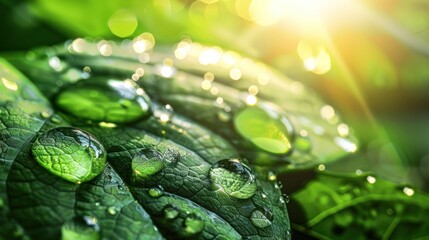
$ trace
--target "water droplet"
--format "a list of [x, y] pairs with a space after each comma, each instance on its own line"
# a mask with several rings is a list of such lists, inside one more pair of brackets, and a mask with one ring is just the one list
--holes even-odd
[[118, 207], [114, 206], [109, 207], [107, 208], [107, 212], [111, 215], [115, 215], [117, 214], [119, 210]]
[[258, 208], [251, 213], [250, 219], [252, 223], [255, 227], [262, 228], [264, 228], [270, 226], [272, 223], [273, 217], [273, 213], [268, 208], [264, 207], [265, 208]]
[[156, 187], [153, 187], [148, 190], [148, 194], [152, 197], [157, 198], [163, 196], [164, 194], [163, 188], [160, 186]]
[[61, 60], [57, 57], [53, 57], [49, 59], [49, 63], [50, 67], [54, 69], [54, 70], [59, 72], [60, 71], [64, 68], [64, 67], [61, 62]]
[[286, 194], [282, 194], [282, 196], [286, 203], [289, 203], [290, 199], [288, 195]]
[[191, 236], [200, 233], [204, 228], [205, 223], [198, 217], [194, 214], [189, 214], [185, 219], [184, 221], [185, 231], [186, 232], [188, 236]]
[[77, 239], [92, 240], [96, 240], [100, 239], [100, 228], [97, 223], [97, 219], [93, 217], [87, 216], [78, 216], [66, 222], [62, 225], [61, 230], [62, 240], [73, 240]]
[[367, 176], [366, 181], [367, 179], [368, 183], [373, 184], [376, 182], [376, 178], [372, 176]]
[[102, 204], [99, 202], [95, 202], [95, 206], [100, 206]]
[[120, 81], [120, 80], [100, 78], [92, 78], [87, 80], [82, 80], [66, 87], [56, 96], [55, 103], [57, 107], [61, 110], [78, 118], [100, 122], [125, 123], [132, 122], [150, 115], [150, 110], [151, 104], [149, 98], [146, 94], [137, 94], [137, 88], [133, 85], [131, 80]]
[[172, 164], [177, 164], [180, 160], [181, 156], [180, 151], [179, 153], [176, 149], [170, 148], [166, 150], [163, 155], [163, 158], [167, 163]]
[[242, 163], [237, 159], [226, 159], [218, 162], [210, 169], [210, 178], [214, 187], [221, 190], [225, 192], [229, 195], [241, 199], [247, 199], [253, 196], [256, 190], [256, 186], [255, 177], [252, 173], [249, 167]]
[[267, 195], [263, 193], [261, 193], [261, 197], [264, 199], [268, 198], [267, 197]]
[[149, 148], [145, 148], [147, 149], [143, 149], [136, 154], [132, 160], [132, 164], [133, 176], [138, 180], [142, 180], [146, 179], [159, 172], [165, 167], [164, 163], [162, 160], [162, 156], [160, 152], [156, 150]]
[[58, 123], [57, 124], [62, 122], [62, 120], [59, 116], [55, 115], [51, 117], [51, 121], [54, 123]]
[[106, 151], [100, 142], [93, 136], [87, 132], [76, 128], [68, 127], [58, 127], [45, 132], [39, 136], [32, 146], [32, 153], [37, 162], [51, 173], [71, 182], [77, 183], [91, 180], [102, 172], [106, 164]]
[[271, 171], [269, 171], [267, 175], [267, 179], [270, 181], [276, 181], [277, 179], [277, 177], [275, 173]]
[[173, 205], [169, 204], [167, 204], [164, 208], [163, 210], [165, 218], [172, 220], [173, 219], [177, 218], [179, 216], [180, 210], [179, 208]]
[[243, 109], [234, 116], [234, 126], [237, 132], [245, 139], [249, 141], [260, 149], [273, 154], [288, 154], [292, 149], [291, 143], [292, 135], [292, 126], [287, 118], [278, 114], [279, 113], [268, 105], [261, 105], [254, 107], [248, 107]]

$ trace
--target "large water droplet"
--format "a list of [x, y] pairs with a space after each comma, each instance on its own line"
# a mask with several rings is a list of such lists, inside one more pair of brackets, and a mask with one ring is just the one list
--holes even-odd
[[106, 151], [100, 142], [93, 136], [89, 133], [79, 129], [70, 127], [58, 127], [50, 130], [40, 135], [32, 146], [32, 154], [38, 163], [50, 172], [71, 182], [78, 183], [91, 180], [102, 172], [106, 164]]
[[162, 170], [165, 166], [163, 161], [162, 160], [162, 156], [160, 152], [156, 150], [148, 148], [147, 149], [143, 149], [136, 154], [132, 160], [132, 164], [133, 176], [138, 180], [142, 179], [146, 179]]
[[237, 159], [226, 159], [218, 162], [210, 169], [210, 178], [214, 187], [221, 190], [225, 192], [229, 195], [241, 199], [247, 199], [253, 196], [256, 190], [256, 186], [255, 177], [251, 172], [250, 168], [241, 162]]
[[252, 223], [255, 227], [262, 228], [264, 228], [270, 226], [272, 223], [273, 217], [273, 213], [267, 208], [257, 208], [257, 209], [253, 211], [250, 217], [250, 219]]
[[199, 218], [194, 214], [190, 214], [185, 218], [184, 223], [185, 229], [184, 229], [188, 236], [191, 236], [200, 233], [204, 228], [205, 223]]
[[122, 81], [113, 79], [99, 78], [93, 78], [86, 80], [82, 80], [65, 88], [56, 96], [55, 103], [58, 108], [67, 113], [77, 118], [99, 122], [126, 123], [135, 121], [149, 115], [151, 104], [148, 96], [144, 93], [138, 92], [132, 81]]
[[168, 204], [163, 208], [165, 218], [172, 220], [173, 219], [177, 218], [179, 216], [180, 210], [179, 208], [173, 205], [169, 204]]
[[291, 140], [292, 142], [292, 125], [286, 117], [280, 115], [276, 110], [269, 106], [260, 104], [259, 106], [245, 108], [234, 115], [234, 126], [237, 132], [245, 139], [249, 141], [260, 149], [273, 154], [284, 154], [289, 153], [292, 149]]
[[96, 240], [100, 239], [100, 228], [97, 223], [97, 219], [93, 217], [87, 216], [78, 216], [64, 223], [61, 228], [62, 240]]

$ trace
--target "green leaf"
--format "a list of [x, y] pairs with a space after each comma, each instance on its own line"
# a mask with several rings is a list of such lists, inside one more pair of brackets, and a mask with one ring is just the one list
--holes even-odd
[[290, 209], [294, 209], [291, 215], [292, 226], [295, 230], [303, 232], [320, 239], [427, 239], [428, 224], [425, 220], [429, 212], [429, 196], [410, 187], [398, 185], [369, 174], [337, 174], [320, 172], [315, 179], [311, 181], [302, 189], [291, 195]]
[[[157, 67], [150, 64], [145, 65], [131, 58], [135, 55], [105, 57], [69, 54], [59, 47], [29, 53], [24, 56], [13, 59], [13, 66], [4, 60], [0, 60], [1, 93], [0, 98], [0, 159], [2, 166], [0, 170], [0, 238], [65, 239], [79, 235], [83, 239], [145, 239], [243, 239], [290, 239], [289, 222], [286, 207], [278, 187], [267, 179], [267, 172], [251, 163], [238, 150], [239, 145], [233, 145], [233, 141], [209, 126], [209, 122], [194, 121], [188, 110], [181, 111], [177, 104], [182, 102], [178, 100], [166, 108], [160, 96], [173, 95], [167, 85], [155, 84], [160, 81], [173, 82], [171, 78], [167, 79], [149, 73]], [[123, 79], [131, 66], [147, 71], [142, 79], [133, 85], [131, 80], [121, 82], [135, 89], [138, 96], [128, 96], [140, 103], [139, 97], [144, 93], [140, 85], [147, 78], [147, 86], [142, 86], [152, 102], [148, 104], [150, 116], [144, 115], [124, 124], [124, 112], [104, 110], [106, 118], [92, 119], [75, 112], [64, 111], [70, 104], [58, 106], [56, 99], [67, 86], [75, 86], [75, 81], [91, 81], [93, 76]], [[77, 163], [90, 159], [94, 163], [81, 166], [96, 168], [87, 182], [76, 183], [68, 181], [61, 169], [53, 174], [36, 160], [41, 152], [34, 150], [42, 141], [56, 147], [43, 149], [51, 158], [44, 158], [61, 165], [63, 160], [58, 155], [73, 155], [72, 160]], [[215, 167], [223, 167], [238, 174], [230, 174], [222, 184], [224, 189], [216, 187], [209, 173]], [[93, 144], [95, 140], [101, 143], [107, 154], [107, 166], [99, 173], [100, 164], [95, 164], [96, 158], [87, 157], [95, 152]], [[56, 138], [69, 135], [45, 135], [58, 129], [70, 129], [70, 126], [88, 139], [75, 138], [64, 141]], [[96, 94], [112, 94], [97, 87], [94, 93], [76, 95], [76, 101], [81, 101]], [[233, 159], [239, 167], [235, 170], [217, 163], [226, 159]], [[242, 181], [237, 179], [243, 168], [248, 174], [243, 186], [238, 186]], [[93, 102], [86, 110], [97, 112], [97, 105]], [[129, 92], [122, 89], [117, 93], [126, 99]], [[91, 72], [82, 70], [80, 63], [91, 67]], [[15, 66], [21, 68], [32, 82], [16, 70]], [[90, 152], [85, 153], [77, 143], [85, 145]], [[118, 82], [100, 81], [113, 87]], [[225, 187], [234, 187], [234, 195], [227, 191]], [[134, 172], [145, 170], [143, 177]], [[129, 103], [123, 103], [123, 110], [129, 107]], [[201, 92], [191, 88], [196, 91], [194, 96], [201, 96]], [[191, 87], [196, 76], [189, 79]], [[109, 65], [99, 65], [109, 59]], [[188, 97], [177, 94], [177, 99]], [[217, 112], [216, 106], [209, 106]], [[88, 62], [80, 62], [79, 58]], [[179, 80], [179, 75], [173, 78]]]
[[[30, 59], [20, 57], [10, 59], [19, 69], [29, 76], [38, 87], [50, 99], [60, 99], [63, 93], [86, 85], [91, 86], [106, 84], [99, 79], [127, 79], [125, 85], [131, 85], [141, 93], [147, 94], [154, 103], [153, 114], [162, 123], [178, 113], [208, 128], [228, 141], [238, 152], [252, 163], [259, 165], [282, 165], [284, 170], [311, 167], [338, 159], [357, 150], [357, 144], [347, 125], [343, 123], [334, 108], [324, 103], [310, 90], [305, 88], [300, 82], [290, 79], [261, 63], [217, 47], [207, 47], [187, 40], [181, 41], [174, 50], [165, 46], [156, 48], [154, 52], [136, 53], [133, 49], [134, 43], [130, 42], [119, 43], [103, 41], [97, 43], [81, 39], [77, 39], [62, 46], [46, 50], [38, 50], [29, 53]], [[109, 88], [101, 87], [107, 96], [73, 98], [89, 107], [103, 99], [106, 105], [102, 105], [89, 111], [84, 107], [73, 107], [73, 100], [67, 100], [67, 104], [56, 104], [60, 109], [77, 117], [91, 121], [103, 119], [107, 122], [122, 123], [116, 120], [118, 113], [112, 117], [101, 114], [96, 117], [87, 117], [106, 110], [107, 105], [115, 106], [107, 99], [115, 101], [125, 97], [113, 97]], [[137, 121], [137, 127], [158, 135], [163, 127], [167, 137], [182, 135], [176, 131], [170, 131], [169, 128]], [[75, 125], [86, 125], [82, 121], [69, 119]], [[112, 50], [107, 52], [100, 52], [101, 47]], [[133, 120], [141, 115], [132, 113]], [[165, 106], [174, 108], [171, 114]], [[81, 95], [88, 96], [83, 89]], [[51, 79], [57, 79], [55, 85]]]

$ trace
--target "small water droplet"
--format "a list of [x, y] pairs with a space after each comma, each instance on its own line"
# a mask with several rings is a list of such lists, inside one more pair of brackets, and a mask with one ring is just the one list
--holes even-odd
[[41, 117], [46, 119], [49, 118], [51, 114], [49, 112], [45, 111], [41, 112]]
[[261, 193], [261, 197], [264, 199], [268, 198], [267, 197], [267, 195], [263, 193]]
[[148, 190], [148, 194], [152, 197], [156, 198], [160, 197], [164, 195], [164, 192], [162, 186], [157, 186], [159, 187], [153, 187]]
[[373, 184], [376, 182], [376, 178], [373, 176], [367, 176], [366, 180], [367, 180], [368, 183]]
[[107, 208], [107, 212], [111, 215], [115, 215], [117, 214], [119, 210], [118, 207], [114, 206], [109, 207]]
[[62, 225], [61, 230], [62, 240], [73, 240], [78, 239], [93, 240], [97, 240], [101, 238], [100, 233], [100, 228], [95, 217], [87, 216], [78, 216], [66, 222]]
[[98, 122], [125, 123], [132, 122], [150, 115], [151, 102], [146, 94], [137, 94], [135, 83], [130, 80], [121, 81], [119, 80], [96, 77], [86, 80], [82, 80], [66, 87], [56, 96], [55, 101], [56, 106], [61, 110], [75, 117], [87, 120]]
[[154, 149], [148, 148], [143, 149], [136, 154], [132, 160], [132, 164], [133, 176], [138, 180], [142, 180], [146, 179], [159, 172], [165, 167], [164, 163], [162, 160], [162, 156], [160, 152]]
[[257, 209], [253, 211], [250, 217], [250, 219], [252, 223], [255, 227], [262, 228], [264, 228], [270, 226], [272, 223], [273, 217], [273, 213], [267, 208], [266, 207], [262, 208], [258, 207]]
[[171, 204], [167, 204], [163, 209], [164, 214], [165, 218], [169, 219], [170, 220], [174, 219], [178, 217], [180, 213], [180, 209], [177, 207]]
[[204, 228], [205, 223], [198, 217], [194, 214], [189, 214], [185, 219], [184, 221], [185, 231], [188, 236], [191, 236], [200, 233]]
[[252, 173], [249, 167], [242, 163], [238, 159], [232, 158], [234, 159], [225, 159], [218, 162], [210, 169], [210, 177], [213, 187], [220, 190], [225, 192], [229, 195], [241, 199], [247, 199], [253, 196], [256, 190], [256, 186], [255, 177]]
[[62, 119], [57, 115], [53, 115], [55, 116], [52, 116], [50, 120], [54, 123], [58, 123], [57, 124], [62, 122]]
[[275, 173], [271, 171], [269, 171], [267, 175], [267, 179], [270, 181], [276, 181], [277, 179], [277, 177]]
[[40, 135], [32, 146], [32, 154], [36, 161], [43, 167], [53, 174], [63, 178], [68, 181], [76, 183], [89, 181], [99, 175], [103, 170], [106, 164], [106, 151], [100, 142], [93, 136], [87, 132], [76, 128], [68, 127], [59, 127], [47, 131]]
[[95, 206], [100, 206], [102, 204], [99, 202], [95, 202]]
[[279, 114], [277, 110], [267, 104], [262, 104], [252, 107], [246, 107], [234, 115], [234, 126], [239, 135], [253, 144], [260, 149], [273, 154], [288, 154], [292, 149], [291, 141], [293, 133], [293, 129], [291, 124], [287, 118]]
[[286, 194], [282, 194], [282, 196], [285, 202], [288, 203], [289, 203], [290, 199], [290, 197]]
[[177, 164], [180, 160], [181, 156], [180, 151], [179, 153], [176, 149], [170, 148], [164, 152], [163, 157], [164, 161], [165, 161], [170, 164]]

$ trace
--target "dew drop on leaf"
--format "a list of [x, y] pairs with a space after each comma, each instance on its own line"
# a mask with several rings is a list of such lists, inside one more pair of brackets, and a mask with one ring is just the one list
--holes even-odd
[[132, 122], [142, 118], [147, 117], [151, 114], [151, 103], [148, 96], [144, 93], [138, 93], [134, 82], [130, 80], [120, 80], [103, 78], [99, 77], [95, 77], [86, 80], [82, 80], [66, 87], [55, 97], [55, 105], [64, 112], [80, 119], [89, 120], [97, 122], [107, 122], [121, 124]]
[[176, 150], [172, 148], [168, 148], [163, 154], [163, 160], [170, 164], [175, 164], [179, 162], [181, 157], [181, 153]]
[[179, 216], [180, 210], [179, 208], [173, 205], [169, 204], [167, 204], [163, 209], [164, 214], [165, 218], [172, 220], [173, 219], [177, 218]]
[[267, 208], [258, 208], [254, 210], [251, 215], [250, 218], [251, 221], [254, 226], [260, 228], [264, 228], [270, 226], [272, 223], [273, 217], [273, 213]]
[[185, 218], [184, 223], [185, 231], [188, 236], [191, 236], [200, 233], [204, 228], [205, 223], [194, 214], [190, 214]]
[[148, 193], [151, 197], [156, 198], [160, 197], [164, 195], [164, 192], [161, 186], [157, 186], [159, 187], [153, 187], [148, 190]]
[[256, 190], [256, 186], [255, 177], [251, 171], [249, 167], [242, 163], [238, 159], [232, 158], [234, 159], [225, 159], [218, 162], [210, 169], [210, 177], [213, 187], [222, 191], [233, 197], [241, 199], [247, 199], [253, 196]]
[[36, 161], [43, 167], [53, 174], [58, 176], [70, 182], [79, 183], [88, 181], [99, 175], [103, 170], [106, 165], [106, 151], [100, 142], [93, 136], [87, 132], [76, 128], [68, 127], [58, 127], [45, 132], [38, 137], [32, 146], [32, 154]]
[[148, 149], [143, 149], [136, 154], [132, 160], [132, 167], [133, 175], [137, 180], [144, 179], [148, 178], [162, 170], [165, 166], [160, 152], [156, 150], [147, 148]]
[[252, 143], [257, 147], [262, 150], [272, 154], [288, 154], [292, 149], [292, 133], [293, 135], [292, 125], [286, 117], [282, 116], [273, 108], [267, 105], [260, 104], [259, 106], [248, 107], [243, 109], [233, 116], [234, 126], [239, 135]]
[[87, 216], [78, 216], [66, 222], [62, 225], [61, 230], [62, 240], [100, 240], [100, 228], [97, 223], [97, 219], [93, 217]]
[[112, 206], [111, 206], [107, 208], [107, 212], [111, 215], [115, 215], [117, 214], [119, 210], [118, 207]]

